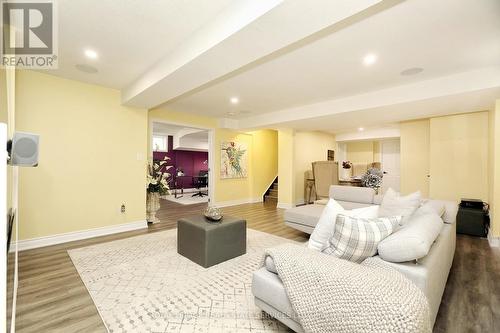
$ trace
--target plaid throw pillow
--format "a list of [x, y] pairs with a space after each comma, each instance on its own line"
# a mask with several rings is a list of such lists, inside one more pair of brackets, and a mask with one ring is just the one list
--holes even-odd
[[336, 257], [359, 263], [369, 257], [374, 256], [377, 252], [378, 243], [383, 239], [391, 234], [399, 224], [402, 216], [374, 218], [359, 218], [338, 214], [336, 220], [334, 231], [328, 242], [328, 247], [323, 250], [323, 253], [336, 256]]

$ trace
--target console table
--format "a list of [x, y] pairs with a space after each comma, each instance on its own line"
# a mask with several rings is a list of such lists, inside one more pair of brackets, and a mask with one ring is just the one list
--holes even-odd
[[362, 181], [359, 179], [352, 179], [348, 180], [344, 179], [339, 179], [339, 185], [345, 186], [349, 186], [362, 187]]

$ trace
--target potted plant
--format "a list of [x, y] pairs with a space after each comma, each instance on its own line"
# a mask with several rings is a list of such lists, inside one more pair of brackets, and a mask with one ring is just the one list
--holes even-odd
[[370, 170], [369, 168], [364, 176], [363, 174], [362, 183], [364, 187], [366, 187], [373, 188], [378, 195], [379, 188], [381, 187], [383, 178], [383, 173], [381, 170], [374, 168], [370, 168]]
[[346, 180], [350, 180], [352, 175], [352, 163], [349, 161], [343, 161], [342, 164], [343, 171], [342, 175], [342, 179]]
[[159, 200], [161, 195], [169, 194], [168, 176], [169, 178], [170, 174], [166, 171], [172, 166], [167, 166], [166, 163], [171, 158], [165, 157], [163, 161], [158, 162], [152, 161], [154, 162], [148, 164], [147, 185], [147, 205], [146, 209], [147, 215], [147, 223], [155, 223], [160, 221], [156, 216], [156, 212], [160, 209], [160, 202]]

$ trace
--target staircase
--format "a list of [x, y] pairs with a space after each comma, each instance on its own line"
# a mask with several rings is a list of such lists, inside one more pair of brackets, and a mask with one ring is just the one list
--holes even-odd
[[277, 204], [278, 198], [278, 179], [276, 176], [276, 178], [269, 188], [266, 192], [264, 196], [264, 202], [268, 203], [272, 203]]

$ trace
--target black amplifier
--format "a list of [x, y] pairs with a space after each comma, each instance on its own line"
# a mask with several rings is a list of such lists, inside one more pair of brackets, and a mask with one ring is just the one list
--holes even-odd
[[484, 208], [484, 204], [481, 200], [475, 199], [470, 199], [462, 198], [461, 200], [460, 207], [465, 208], [478, 209], [482, 209]]
[[457, 233], [471, 235], [473, 236], [486, 237], [488, 233], [490, 223], [489, 218], [488, 205], [483, 203], [481, 200], [471, 199], [462, 199], [457, 215]]

